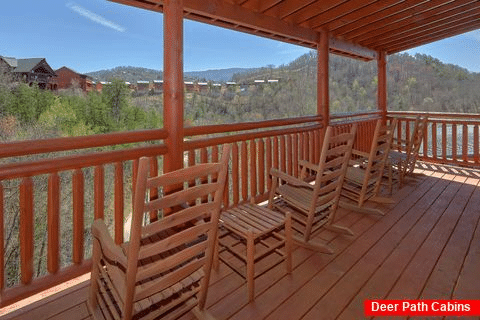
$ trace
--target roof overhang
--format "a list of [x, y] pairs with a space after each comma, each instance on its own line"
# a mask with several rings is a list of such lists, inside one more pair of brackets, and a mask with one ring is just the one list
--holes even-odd
[[[185, 18], [311, 48], [316, 50], [321, 32], [328, 32], [330, 39], [330, 52], [365, 60], [377, 59], [379, 51], [391, 54], [480, 28], [480, 1], [474, 0], [313, 0], [183, 0]], [[115, 2], [163, 13], [163, 0], [109, 0]]]

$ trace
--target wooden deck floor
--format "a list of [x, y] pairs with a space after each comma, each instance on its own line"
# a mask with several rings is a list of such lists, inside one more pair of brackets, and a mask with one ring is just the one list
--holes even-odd
[[[298, 247], [293, 251], [294, 272], [286, 276], [283, 263], [256, 279], [256, 301], [248, 304], [245, 284], [243, 279], [223, 265], [213, 274], [208, 299], [208, 310], [218, 319], [270, 319], [363, 319], [363, 301], [368, 298], [407, 299], [480, 299], [480, 281], [478, 274], [480, 263], [480, 230], [479, 226], [480, 206], [480, 172], [424, 164], [418, 171], [418, 178], [394, 193], [395, 205], [378, 207], [387, 211], [384, 217], [367, 216], [352, 212], [341, 211], [338, 223], [353, 229], [355, 236], [339, 236], [326, 230], [318, 235], [335, 249], [334, 255], [321, 254]], [[90, 319], [85, 302], [87, 287], [85, 283], [62, 293], [7, 315], [3, 319]], [[188, 313], [182, 320], [194, 319]]]

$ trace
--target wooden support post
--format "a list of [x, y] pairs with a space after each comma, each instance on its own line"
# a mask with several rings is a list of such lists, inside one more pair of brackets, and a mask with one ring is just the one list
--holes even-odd
[[163, 5], [164, 11], [164, 127], [168, 133], [168, 137], [166, 140], [168, 151], [164, 158], [164, 172], [170, 172], [178, 169], [183, 168], [183, 140], [184, 136], [183, 125], [184, 91], [183, 68], [183, 0], [165, 0]]
[[317, 81], [317, 113], [323, 116], [323, 124], [325, 129], [328, 126], [330, 121], [329, 100], [329, 37], [327, 31], [320, 32], [320, 37], [319, 42], [317, 48], [318, 68]]
[[387, 82], [386, 59], [386, 53], [382, 50], [378, 55], [377, 65], [378, 65], [378, 109], [381, 113], [382, 119], [386, 122], [387, 112]]

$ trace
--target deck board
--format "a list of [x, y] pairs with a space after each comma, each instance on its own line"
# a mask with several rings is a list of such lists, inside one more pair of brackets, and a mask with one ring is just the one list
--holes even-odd
[[[478, 266], [480, 262], [480, 181], [478, 171], [466, 174], [464, 169], [457, 170], [449, 168], [432, 171], [426, 166], [416, 181], [411, 181], [392, 195], [396, 203], [392, 205], [368, 205], [382, 209], [387, 213], [384, 217], [364, 215], [343, 210], [339, 214], [337, 223], [354, 231], [354, 236], [338, 235], [329, 231], [322, 231], [317, 238], [328, 243], [335, 251], [333, 255], [321, 254], [296, 246], [293, 255], [293, 274], [286, 275], [284, 264], [280, 264], [255, 280], [255, 302], [248, 303], [245, 281], [223, 264], [212, 275], [207, 305], [209, 312], [218, 319], [346, 319], [363, 318], [363, 301], [368, 298], [405, 298], [480, 299], [480, 282], [478, 278]], [[90, 318], [85, 301], [88, 288], [84, 285], [66, 290], [67, 294], [60, 294], [7, 315], [0, 319], [62, 319], [77, 320]], [[191, 314], [186, 314], [181, 320], [195, 319]]]

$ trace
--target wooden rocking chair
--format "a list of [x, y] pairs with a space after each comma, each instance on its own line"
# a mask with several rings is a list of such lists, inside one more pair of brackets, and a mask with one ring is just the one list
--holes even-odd
[[420, 149], [427, 126], [427, 116], [423, 117], [417, 116], [414, 123], [413, 131], [410, 138], [405, 145], [398, 141], [398, 145], [401, 145], [406, 152], [397, 151], [398, 148], [393, 147], [389, 154], [388, 161], [388, 181], [390, 192], [394, 181], [398, 181], [401, 187], [407, 176], [412, 174], [415, 168], [415, 165], [418, 158]]
[[[94, 319], [176, 319], [191, 310], [198, 319], [214, 319], [204, 309], [209, 280], [212, 264], [220, 211], [225, 185], [229, 155], [229, 147], [224, 147], [221, 162], [202, 164], [179, 170], [156, 177], [148, 178], [150, 163], [149, 158], [140, 158], [135, 193], [134, 206], [129, 243], [119, 246], [114, 243], [102, 219], [94, 222], [92, 233], [94, 238], [90, 295], [87, 303]], [[151, 212], [158, 212], [158, 220], [145, 225], [144, 221]], [[148, 191], [157, 189], [159, 196], [149, 200]]]
[[397, 123], [396, 119], [389, 125], [382, 125], [382, 120], [378, 120], [376, 126], [372, 142], [370, 153], [365, 153], [354, 149], [351, 154], [356, 158], [351, 161], [345, 176], [345, 181], [343, 185], [342, 196], [348, 200], [341, 200], [339, 205], [343, 208], [363, 213], [384, 215], [384, 212], [378, 209], [368, 208], [363, 206], [366, 201], [370, 200], [378, 203], [389, 204], [395, 203], [390, 198], [380, 197], [378, 195], [382, 181], [383, 173], [392, 142], [393, 132]]
[[[345, 174], [355, 138], [357, 128], [354, 124], [350, 132], [334, 135], [332, 126], [327, 128], [318, 165], [303, 161], [299, 163], [302, 167], [300, 179], [289, 175], [276, 169], [271, 169], [272, 180], [272, 187], [269, 197], [269, 207], [292, 215], [293, 229], [301, 235], [293, 235], [295, 243], [320, 252], [333, 253], [332, 249], [325, 244], [316, 242], [311, 239], [313, 234], [323, 227], [327, 229], [346, 234], [353, 235], [352, 231], [347, 228], [334, 224], [335, 215]], [[316, 176], [313, 183], [306, 182], [307, 172]]]

